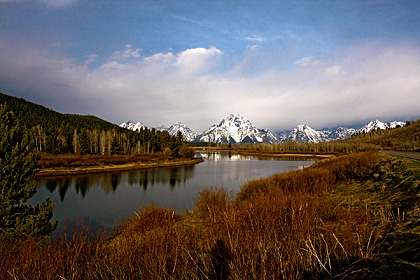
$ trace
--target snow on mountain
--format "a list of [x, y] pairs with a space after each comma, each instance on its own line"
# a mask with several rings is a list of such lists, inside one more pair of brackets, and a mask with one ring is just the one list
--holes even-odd
[[403, 126], [406, 124], [403, 122], [396, 121], [388, 123], [385, 123], [378, 120], [370, 122], [358, 130], [353, 128], [339, 127], [334, 130], [325, 130], [317, 131], [306, 125], [299, 125], [291, 131], [287, 132], [281, 132], [277, 134], [277, 138], [278, 138], [280, 142], [289, 141], [295, 141], [303, 143], [317, 143], [336, 140], [345, 139], [356, 133], [367, 133], [374, 130], [381, 129], [394, 128], [399, 126]]
[[393, 129], [391, 128], [393, 128], [405, 126], [406, 123], [405, 122], [397, 121], [393, 121], [389, 123], [389, 128]]
[[184, 140], [191, 142], [192, 142], [196, 139], [197, 135], [198, 134], [194, 132], [186, 125], [181, 123], [177, 123], [175, 124], [174, 124], [167, 129], [166, 129], [169, 133], [171, 135], [177, 135], [178, 132], [181, 132], [182, 135]]
[[158, 126], [160, 127], [156, 127], [155, 129], [161, 131], [167, 131], [169, 128], [165, 126]]
[[379, 129], [384, 129], [388, 128], [388, 124], [387, 124], [376, 119], [375, 121], [372, 121], [365, 125], [360, 129], [357, 131], [362, 133], [366, 133]]
[[[166, 130], [172, 135], [177, 135], [178, 132], [181, 132], [184, 140], [191, 142], [197, 141], [219, 143], [255, 143], [260, 142], [275, 143], [289, 141], [295, 141], [303, 143], [317, 143], [348, 138], [352, 135], [358, 133], [368, 132], [379, 129], [394, 128], [400, 126], [404, 126], [405, 122], [396, 121], [385, 123], [378, 120], [372, 121], [367, 124], [358, 130], [353, 128], [341, 127], [332, 130], [328, 129], [322, 130], [316, 130], [307, 125], [302, 124], [290, 131], [284, 131], [274, 134], [266, 129], [260, 129], [252, 125], [249, 120], [237, 114], [230, 114], [218, 124], [210, 127], [209, 129], [202, 133], [193, 132], [187, 125], [180, 123], [173, 124], [169, 128], [162, 126], [155, 129], [160, 130]], [[124, 128], [130, 129], [135, 131], [145, 127], [141, 122], [136, 123], [129, 121], [119, 125]]]
[[237, 114], [231, 114], [224, 119], [217, 125], [214, 125], [207, 130], [199, 137], [198, 141], [218, 143], [224, 143], [228, 142], [237, 143], [249, 143], [264, 142], [273, 143], [278, 142], [277, 138], [270, 131], [266, 129], [260, 129], [252, 125], [249, 120]]
[[286, 141], [294, 141], [306, 143], [310, 142], [311, 143], [317, 143], [326, 141], [325, 134], [324, 132], [314, 130], [309, 126], [305, 125], [301, 124], [303, 125], [299, 125], [290, 132], [285, 140]]
[[[179, 123], [175, 123], [177, 124], [174, 124], [168, 128], [164, 126], [156, 127], [156, 130], [159, 130], [164, 131], [164, 130], [168, 131], [170, 135], [177, 135], [178, 131], [182, 132], [183, 138], [183, 139], [190, 142], [194, 141], [197, 136], [197, 133], [193, 132], [187, 125]], [[119, 126], [121, 127], [135, 131], [140, 131], [141, 128], [145, 129], [145, 126], [140, 122], [135, 123], [131, 121], [126, 121], [128, 122], [124, 122]]]
[[328, 141], [335, 140], [344, 139], [348, 138], [357, 132], [357, 130], [353, 128], [342, 127], [338, 127], [328, 135]]
[[143, 128], [144, 130], [145, 126], [141, 123], [139, 122], [135, 123], [131, 121], [126, 121], [128, 122], [123, 122], [120, 126], [120, 127], [135, 131], [140, 131], [141, 128]]
[[366, 133], [379, 129], [395, 128], [399, 126], [404, 126], [405, 124], [404, 122], [396, 121], [391, 122], [389, 123], [385, 123], [378, 120], [376, 120], [370, 122], [357, 131], [361, 133]]

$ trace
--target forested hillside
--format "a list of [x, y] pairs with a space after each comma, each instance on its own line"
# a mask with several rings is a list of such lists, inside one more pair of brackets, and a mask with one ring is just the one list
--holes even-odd
[[349, 138], [341, 141], [343, 143], [353, 144], [362, 143], [371, 145], [375, 145], [383, 149], [389, 149], [409, 151], [418, 151], [420, 148], [420, 120], [415, 121], [407, 121], [405, 126], [401, 127], [397, 127], [392, 129], [380, 129], [366, 133], [360, 133]]
[[384, 149], [402, 151], [420, 151], [420, 120], [415, 121], [407, 121], [405, 126], [388, 129], [380, 129], [365, 133], [360, 133], [343, 140], [339, 140], [317, 143], [300, 143], [296, 141], [288, 141], [280, 143], [270, 144], [266, 143], [246, 144], [234, 148], [240, 152], [248, 151], [278, 152], [292, 152], [315, 153], [348, 153], [372, 150], [379, 150]]
[[31, 137], [35, 143], [37, 151], [53, 154], [62, 154], [66, 153], [83, 154], [100, 154], [104, 155], [115, 154], [145, 153], [162, 151], [171, 152], [171, 156], [176, 157], [180, 155], [182, 143], [182, 135], [170, 136], [168, 132], [145, 128], [138, 132], [131, 131], [120, 127], [116, 125], [93, 116], [87, 116], [68, 114], [61, 114], [45, 107], [25, 100], [20, 98], [10, 96], [0, 93], [0, 104], [6, 107], [6, 111], [12, 111], [14, 115], [30, 132]]

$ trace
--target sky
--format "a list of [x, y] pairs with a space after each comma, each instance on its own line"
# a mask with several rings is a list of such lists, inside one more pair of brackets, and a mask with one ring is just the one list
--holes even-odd
[[127, 121], [141, 122], [149, 127], [166, 126], [179, 122], [186, 124], [194, 131], [203, 131], [232, 113], [239, 114], [249, 119], [255, 126], [276, 132], [290, 129], [302, 123], [318, 129], [361, 124], [376, 119], [386, 122], [397, 120], [404, 121], [420, 119], [420, 1], [371, 0], [325, 1], [310, 0], [306, 1], [223, 1], [179, 0], [175, 1], [87, 0], [0, 0], [0, 92], [28, 100], [62, 113], [93, 115], [117, 124]]

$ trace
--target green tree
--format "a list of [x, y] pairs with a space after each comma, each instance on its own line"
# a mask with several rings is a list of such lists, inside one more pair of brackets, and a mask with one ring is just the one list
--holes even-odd
[[50, 199], [40, 205], [32, 206], [25, 203], [36, 193], [36, 186], [33, 178], [38, 169], [38, 164], [39, 156], [32, 151], [34, 150], [29, 138], [29, 134], [14, 117], [13, 112], [6, 112], [5, 106], [1, 105], [0, 108], [0, 240], [11, 241], [26, 237], [33, 236], [40, 240], [49, 236], [56, 227], [56, 222], [51, 222], [53, 205]]
[[123, 154], [123, 149], [120, 143], [117, 135], [115, 134], [112, 140], [111, 145], [111, 154]]

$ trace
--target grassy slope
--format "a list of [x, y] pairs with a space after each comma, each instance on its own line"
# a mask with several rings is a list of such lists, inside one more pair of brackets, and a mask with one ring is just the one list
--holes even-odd
[[358, 135], [347, 139], [338, 141], [344, 143], [354, 143], [358, 144], [363, 143], [368, 144], [377, 145], [384, 149], [390, 149], [408, 151], [420, 150], [420, 120], [416, 121], [412, 121], [409, 125], [392, 129], [373, 131], [369, 133], [363, 134]]
[[377, 225], [377, 229], [381, 231], [382, 239], [377, 239], [377, 255], [364, 267], [363, 278], [370, 279], [415, 279], [420, 273], [420, 167], [420, 161], [391, 156], [383, 156], [383, 160], [374, 174], [366, 180], [346, 185], [340, 185], [331, 195], [342, 199], [349, 208], [365, 208], [372, 213], [372, 221]]

